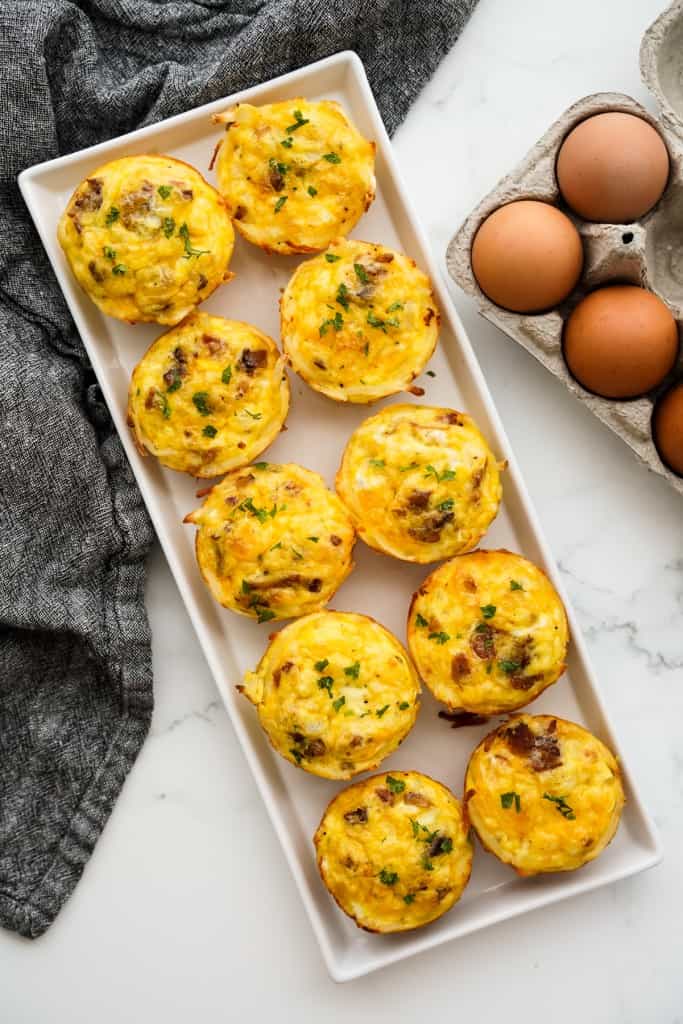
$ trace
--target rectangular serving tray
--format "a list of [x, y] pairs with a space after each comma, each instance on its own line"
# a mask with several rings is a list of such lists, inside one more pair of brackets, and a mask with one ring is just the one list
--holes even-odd
[[[505, 547], [524, 554], [545, 569], [567, 605], [567, 599], [478, 364], [408, 197], [361, 62], [355, 53], [343, 52], [274, 80], [99, 145], [25, 170], [18, 182], [85, 345], [170, 566], [300, 892], [332, 978], [346, 981], [483, 927], [642, 871], [660, 860], [659, 841], [622, 757], [628, 801], [616, 839], [600, 858], [574, 874], [542, 876], [524, 881], [477, 846], [472, 879], [460, 902], [437, 922], [418, 931], [389, 936], [370, 935], [358, 929], [335, 905], [318, 877], [311, 837], [329, 800], [344, 784], [321, 780], [295, 768], [272, 751], [252, 708], [234, 689], [244, 671], [258, 663], [273, 625], [258, 625], [217, 606], [202, 582], [194, 558], [194, 528], [182, 525], [183, 516], [197, 505], [197, 482], [138, 455], [126, 424], [127, 389], [131, 370], [161, 329], [153, 325], [131, 326], [103, 316], [76, 284], [55, 237], [58, 219], [76, 185], [102, 163], [126, 155], [160, 151], [181, 158], [205, 172], [222, 129], [211, 124], [210, 116], [241, 100], [259, 104], [299, 96], [338, 99], [363, 133], [377, 142], [377, 198], [352, 235], [406, 251], [431, 276], [442, 315], [440, 343], [429, 367], [437, 376], [424, 375], [416, 382], [426, 389], [422, 402], [463, 409], [473, 416], [499, 457], [508, 458], [501, 512], [484, 540], [485, 547]], [[296, 461], [321, 473], [331, 486], [347, 437], [371, 411], [367, 406], [343, 406], [323, 398], [291, 374], [292, 404], [286, 430], [264, 455], [271, 461]], [[267, 256], [238, 237], [232, 265], [236, 280], [220, 289], [201, 307], [209, 312], [248, 321], [279, 339], [278, 298], [299, 259]], [[335, 608], [373, 614], [403, 641], [409, 599], [429, 570], [387, 558], [358, 543], [355, 570], [332, 601]], [[466, 759], [488, 727], [452, 730], [437, 715], [438, 707], [426, 691], [417, 724], [402, 746], [382, 767], [423, 770], [461, 794]], [[583, 723], [619, 752], [571, 607], [567, 607], [573, 639], [567, 673], [532, 705], [532, 711], [556, 714]]]

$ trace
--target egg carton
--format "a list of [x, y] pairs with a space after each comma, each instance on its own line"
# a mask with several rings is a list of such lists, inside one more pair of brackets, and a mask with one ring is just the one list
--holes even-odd
[[[613, 282], [630, 283], [651, 290], [667, 305], [676, 320], [680, 340], [683, 335], [683, 57], [683, 0], [676, 0], [644, 34], [640, 55], [642, 79], [659, 104], [660, 117], [654, 117], [632, 98], [624, 94], [607, 92], [585, 96], [566, 110], [513, 171], [504, 177], [470, 214], [449, 243], [446, 256], [448, 271], [455, 282], [478, 302], [480, 314], [521, 345], [566, 385], [568, 389], [635, 452], [648, 468], [664, 477], [674, 489], [683, 495], [683, 480], [662, 463], [651, 435], [652, 408], [660, 395], [676, 380], [683, 377], [683, 346], [679, 345], [678, 363], [660, 385], [645, 396], [629, 400], [609, 400], [588, 392], [571, 376], [562, 354], [563, 323], [581, 298], [598, 286]], [[561, 144], [572, 129], [588, 117], [608, 111], [630, 112], [644, 119], [658, 130], [670, 154], [670, 174], [667, 187], [658, 204], [641, 219], [628, 224], [589, 223], [576, 216], [561, 200], [555, 174], [555, 164]], [[541, 314], [519, 314], [497, 307], [480, 289], [472, 271], [470, 255], [473, 239], [482, 222], [499, 206], [521, 199], [541, 200], [556, 205], [570, 217], [581, 235], [584, 251], [584, 265], [579, 283], [568, 299], [554, 310]]]

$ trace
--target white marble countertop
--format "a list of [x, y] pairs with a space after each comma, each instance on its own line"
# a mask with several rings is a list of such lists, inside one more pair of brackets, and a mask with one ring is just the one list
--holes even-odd
[[[299, 1024], [322, 1020], [423, 1021], [441, 1019], [492, 1020], [504, 1012], [511, 1024], [550, 1010], [554, 1024], [580, 1020], [596, 1024], [679, 1024], [683, 1019], [681, 956], [683, 892], [683, 748], [679, 739], [683, 715], [683, 503], [661, 478], [647, 473], [620, 441], [604, 428], [526, 353], [477, 316], [473, 304], [454, 291], [455, 302], [465, 321], [581, 622], [617, 730], [663, 838], [665, 861], [649, 873], [489, 929], [345, 986], [330, 982], [282, 854], [216, 691], [164, 559], [156, 549], [150, 563], [148, 602], [153, 629], [156, 703], [152, 731], [75, 894], [47, 935], [33, 943], [0, 933], [0, 1018], [8, 1024], [57, 1022], [110, 1024], [164, 1019], [165, 1024], [238, 1019], [243, 1013], [258, 1021], [278, 1011]], [[414, 107], [394, 141], [400, 162], [438, 257], [467, 211], [517, 161], [563, 109], [583, 94], [603, 90], [624, 91], [653, 109], [638, 75], [639, 38], [664, 0], [515, 0], [482, 0], [464, 34]]]

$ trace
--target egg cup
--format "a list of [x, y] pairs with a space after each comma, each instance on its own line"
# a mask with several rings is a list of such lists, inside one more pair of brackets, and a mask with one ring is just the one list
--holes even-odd
[[480, 550], [453, 558], [430, 574], [413, 597], [408, 616], [408, 645], [420, 676], [436, 698], [453, 711], [467, 711], [481, 716], [513, 711], [531, 702], [564, 673], [569, 635], [566, 614], [561, 600], [544, 572], [522, 556], [503, 550]]
[[150, 322], [175, 326], [222, 283], [233, 276], [228, 270], [234, 243], [234, 233], [224, 200], [192, 166], [169, 156], [141, 155], [117, 159], [98, 168], [76, 188], [58, 224], [58, 240], [80, 285], [103, 313], [131, 323]]
[[318, 866], [323, 882], [341, 909], [366, 931], [384, 933], [400, 932], [420, 927], [439, 918], [458, 901], [470, 877], [473, 853], [467, 818], [460, 803], [444, 785], [417, 771], [393, 771], [351, 785], [335, 796], [328, 806], [314, 837]]
[[586, 729], [574, 723], [549, 715], [519, 715], [498, 726], [475, 749], [468, 764], [465, 782], [465, 803], [469, 819], [483, 846], [522, 876], [574, 870], [598, 857], [615, 835], [625, 800], [618, 762], [609, 749]]
[[389, 631], [369, 617], [355, 613], [320, 611], [296, 620], [271, 637], [270, 644], [255, 670], [247, 673], [239, 690], [256, 706], [260, 723], [274, 748], [287, 760], [314, 775], [330, 779], [345, 779], [374, 768], [398, 747], [414, 724], [418, 713], [420, 688], [418, 677], [402, 645]]

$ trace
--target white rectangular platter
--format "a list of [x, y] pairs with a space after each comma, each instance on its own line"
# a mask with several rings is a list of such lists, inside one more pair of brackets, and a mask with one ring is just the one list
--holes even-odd
[[[429, 367], [435, 374], [416, 381], [427, 391], [420, 401], [463, 409], [473, 416], [498, 455], [508, 459], [501, 512], [485, 539], [485, 547], [505, 547], [522, 553], [544, 568], [567, 601], [478, 364], [400, 178], [390, 144], [359, 58], [349, 51], [219, 101], [80, 152], [33, 167], [20, 175], [20, 186], [81, 335], [182, 596], [289, 863], [332, 977], [343, 982], [493, 923], [631, 875], [655, 864], [660, 856], [657, 837], [624, 764], [628, 801], [617, 837], [601, 858], [576, 873], [522, 880], [478, 847], [471, 881], [460, 902], [438, 922], [422, 930], [391, 936], [370, 935], [360, 930], [338, 910], [319, 879], [311, 839], [326, 804], [342, 784], [320, 780], [290, 765], [272, 751], [251, 707], [234, 689], [245, 670], [257, 664], [273, 625], [258, 625], [217, 606], [202, 583], [194, 559], [194, 528], [182, 525], [183, 516], [197, 505], [197, 482], [139, 457], [125, 423], [129, 373], [161, 328], [147, 325], [130, 326], [102, 316], [76, 284], [56, 240], [57, 221], [74, 187], [98, 165], [124, 155], [158, 151], [181, 158], [205, 172], [222, 129], [211, 125], [210, 115], [240, 101], [263, 103], [299, 96], [338, 99], [363, 133], [377, 142], [377, 199], [352, 234], [406, 251], [431, 276], [442, 315], [440, 343]], [[362, 405], [345, 407], [321, 397], [292, 375], [292, 406], [287, 429], [264, 456], [272, 462], [295, 461], [320, 472], [331, 486], [346, 438], [371, 411]], [[202, 306], [209, 312], [245, 320], [278, 339], [278, 298], [298, 260], [265, 255], [238, 237], [232, 264], [237, 279], [219, 290]], [[429, 570], [388, 559], [358, 543], [355, 569], [335, 598], [334, 608], [373, 614], [403, 640], [409, 599]], [[423, 770], [461, 794], [467, 757], [488, 727], [453, 730], [438, 717], [435, 703], [426, 692], [415, 729], [383, 767]], [[567, 674], [533, 705], [533, 711], [551, 713], [583, 723], [618, 752], [618, 743], [608, 720], [573, 614], [568, 608], [573, 639]]]

